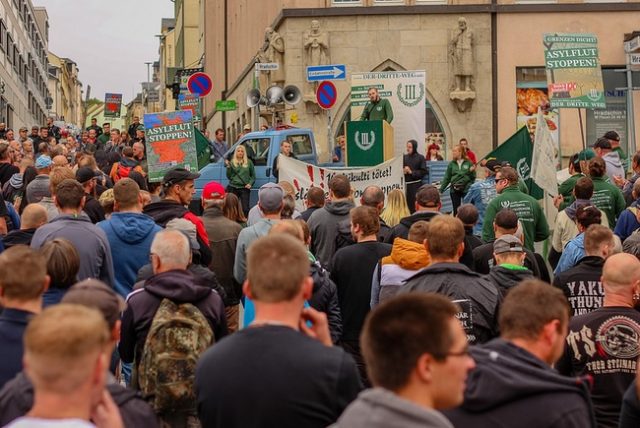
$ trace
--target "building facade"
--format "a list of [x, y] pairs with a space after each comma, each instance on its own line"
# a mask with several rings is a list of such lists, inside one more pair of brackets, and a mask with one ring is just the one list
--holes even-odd
[[31, 0], [0, 0], [0, 122], [6, 123], [8, 127], [17, 128], [23, 126], [44, 125], [47, 113], [47, 101], [51, 101], [48, 86], [48, 61], [47, 54], [49, 25], [46, 9], [32, 6]]
[[[432, 137], [441, 142], [446, 154], [460, 138], [468, 138], [475, 152], [483, 156], [532, 118], [530, 113], [518, 106], [519, 95], [544, 96], [546, 85], [542, 39], [544, 33], [589, 33], [597, 35], [608, 103], [616, 110], [625, 104], [626, 92], [620, 90], [622, 73], [615, 71], [624, 68], [626, 60], [623, 45], [625, 34], [635, 31], [640, 21], [640, 4], [636, 0], [605, 2], [563, 0], [546, 2], [523, 0], [476, 1], [464, 0], [266, 0], [259, 2], [248, 0], [208, 0], [204, 4], [205, 36], [204, 69], [213, 77], [214, 91], [204, 99], [205, 126], [211, 131], [219, 127], [226, 129], [228, 141], [235, 139], [245, 124], [253, 125], [252, 114], [245, 101], [247, 92], [254, 87], [254, 65], [265, 42], [266, 26], [274, 29], [284, 40], [283, 66], [286, 84], [294, 84], [306, 93], [307, 50], [303, 40], [314, 24], [327, 36], [329, 64], [346, 64], [347, 80], [336, 81], [338, 100], [332, 111], [331, 137], [327, 137], [327, 114], [306, 96], [303, 102], [284, 112], [284, 123], [313, 129], [324, 159], [328, 158], [336, 136], [342, 133], [344, 121], [350, 120], [351, 89], [350, 75], [357, 72], [419, 70], [426, 70], [425, 136], [415, 136], [418, 140]], [[557, 137], [562, 154], [569, 156], [606, 127], [592, 110], [564, 109], [556, 112]], [[473, 98], [456, 94], [456, 66], [452, 52], [459, 26], [460, 18], [464, 18], [470, 34], [471, 64], [464, 73], [469, 76]], [[236, 99], [239, 109], [231, 112], [215, 112], [215, 100]], [[624, 132], [625, 122], [609, 124], [619, 132]], [[623, 113], [637, 118], [639, 108]], [[264, 113], [260, 123], [270, 123], [270, 116]], [[636, 106], [640, 100], [636, 91], [634, 98]], [[584, 131], [580, 130], [580, 113]]]
[[75, 62], [67, 58], [62, 58], [49, 51], [48, 56], [49, 63], [48, 70], [48, 88], [51, 95], [51, 105], [49, 111], [49, 115], [55, 119], [79, 126], [83, 123], [83, 115], [82, 84], [78, 78], [78, 68]]

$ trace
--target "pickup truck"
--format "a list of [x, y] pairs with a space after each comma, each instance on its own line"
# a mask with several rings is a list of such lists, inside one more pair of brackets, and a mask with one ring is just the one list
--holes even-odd
[[[280, 146], [283, 141], [287, 141], [291, 144], [293, 153], [298, 160], [317, 165], [317, 150], [312, 130], [307, 128], [288, 128], [286, 129], [275, 129], [248, 133], [231, 146], [224, 156], [206, 165], [199, 170], [201, 177], [195, 180], [196, 194], [194, 198], [199, 200], [203, 188], [209, 181], [216, 181], [225, 186], [229, 183], [226, 173], [225, 159], [229, 159], [239, 144], [245, 145], [250, 158], [252, 157], [256, 175], [256, 180], [251, 190], [250, 206], [257, 204], [258, 189], [267, 182], [276, 182], [272, 172], [273, 159], [280, 153]], [[339, 166], [342, 164], [331, 164], [331, 166]]]

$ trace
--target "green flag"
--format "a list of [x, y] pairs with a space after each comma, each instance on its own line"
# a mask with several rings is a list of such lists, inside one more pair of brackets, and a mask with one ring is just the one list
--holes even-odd
[[483, 159], [495, 158], [499, 161], [507, 161], [514, 167], [529, 189], [529, 194], [537, 199], [542, 199], [543, 195], [543, 191], [535, 184], [531, 178], [531, 169], [533, 149], [533, 145], [527, 127], [523, 126], [514, 134], [492, 151], [486, 155]]

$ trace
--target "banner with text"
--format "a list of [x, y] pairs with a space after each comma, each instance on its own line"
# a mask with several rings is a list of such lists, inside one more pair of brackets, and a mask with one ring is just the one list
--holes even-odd
[[558, 108], [606, 108], [604, 88], [597, 44], [597, 37], [592, 34], [544, 34], [543, 43], [545, 50], [545, 65], [551, 106]]
[[122, 94], [106, 93], [105, 96], [105, 101], [104, 118], [118, 118], [121, 116]]
[[404, 191], [403, 161], [401, 156], [373, 167], [363, 168], [323, 168], [280, 155], [278, 161], [280, 174], [279, 181], [287, 181], [294, 185], [296, 192], [295, 198], [297, 208], [301, 211], [305, 209], [304, 202], [310, 187], [319, 187], [324, 190], [327, 197], [329, 193], [328, 183], [335, 174], [345, 174], [349, 179], [354, 193], [353, 197], [358, 205], [363, 191], [370, 185], [376, 185], [380, 187], [386, 196], [392, 189], [400, 189]]
[[176, 111], [174, 112], [145, 114], [144, 118], [146, 142], [146, 150], [149, 178], [149, 182], [160, 182], [167, 171], [176, 167], [182, 167], [190, 171], [198, 172], [197, 153], [191, 111]]
[[412, 139], [418, 141], [418, 149], [421, 153], [425, 153], [425, 125], [426, 73], [423, 69], [415, 71], [397, 71], [352, 73], [351, 84], [351, 120], [359, 120], [366, 104], [370, 101], [367, 93], [369, 88], [377, 88], [380, 98], [389, 100], [393, 113], [393, 120], [390, 125], [394, 128], [395, 149], [394, 156], [401, 156], [406, 149], [406, 142]]

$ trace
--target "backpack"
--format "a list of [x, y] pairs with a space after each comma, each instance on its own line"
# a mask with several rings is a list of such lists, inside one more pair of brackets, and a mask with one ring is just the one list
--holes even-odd
[[208, 322], [200, 310], [190, 303], [177, 304], [164, 297], [154, 317], [144, 345], [138, 371], [138, 385], [143, 395], [157, 414], [174, 414], [179, 413], [196, 414], [196, 402], [194, 382], [197, 361], [201, 355], [214, 341], [213, 332]]
[[125, 178], [129, 177], [129, 175], [133, 167], [129, 166], [124, 166], [120, 163], [118, 163], [115, 180], [116, 182], [123, 178]]

